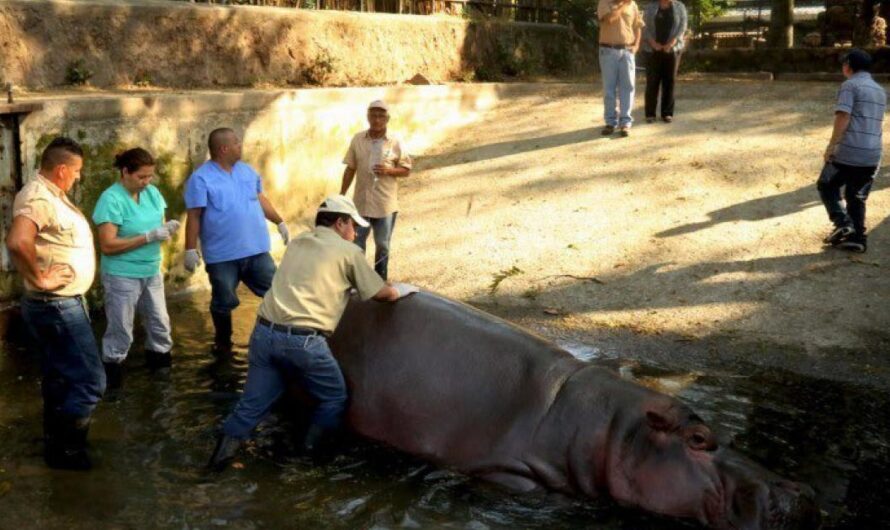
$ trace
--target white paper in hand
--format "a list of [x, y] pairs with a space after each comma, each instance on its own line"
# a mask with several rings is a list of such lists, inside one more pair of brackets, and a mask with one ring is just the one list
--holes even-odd
[[391, 285], [397, 290], [400, 299], [405, 297], [411, 294], [419, 292], [419, 288], [413, 285], [405, 283], [396, 282]]

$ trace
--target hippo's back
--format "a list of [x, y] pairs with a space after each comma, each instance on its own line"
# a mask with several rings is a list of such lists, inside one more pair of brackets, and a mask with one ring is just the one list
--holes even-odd
[[363, 302], [351, 301], [331, 342], [332, 349], [344, 372], [350, 391], [349, 423], [359, 433], [406, 451], [459, 467], [477, 464], [482, 459], [520, 449], [519, 445], [527, 441], [566, 378], [583, 364], [550, 343], [502, 320], [466, 305], [428, 293], [419, 293], [394, 303]]

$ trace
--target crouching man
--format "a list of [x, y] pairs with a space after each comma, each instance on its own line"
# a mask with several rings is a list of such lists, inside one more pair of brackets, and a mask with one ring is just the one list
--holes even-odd
[[214, 470], [224, 469], [285, 389], [286, 384], [292, 377], [302, 381], [307, 392], [318, 401], [302, 448], [313, 453], [326, 431], [339, 427], [347, 399], [347, 391], [343, 375], [328, 346], [327, 337], [334, 331], [347, 305], [350, 290], [354, 288], [363, 300], [372, 299], [390, 303], [417, 290], [406, 284], [389, 285], [368, 265], [360, 248], [353, 244], [357, 227], [368, 227], [368, 222], [361, 217], [351, 199], [338, 195], [327, 198], [318, 209], [314, 230], [305, 233], [290, 242], [258, 311], [258, 318], [249, 343], [249, 364], [247, 378], [241, 399], [226, 420], [209, 465]]

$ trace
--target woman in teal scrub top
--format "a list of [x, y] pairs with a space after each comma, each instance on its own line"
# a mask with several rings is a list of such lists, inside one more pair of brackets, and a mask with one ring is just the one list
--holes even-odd
[[101, 255], [101, 276], [104, 289], [107, 326], [102, 345], [102, 358], [110, 388], [121, 387], [123, 373], [122, 366], [133, 340], [133, 323], [137, 310], [141, 315], [146, 332], [145, 353], [147, 364], [153, 368], [170, 367], [172, 343], [170, 320], [166, 309], [163, 279], [160, 269], [161, 257], [160, 242], [169, 239], [178, 230], [180, 223], [175, 220], [164, 222], [166, 203], [159, 191], [151, 182], [154, 176], [155, 161], [149, 152], [141, 148], [134, 148], [115, 156], [114, 166], [120, 171], [120, 180], [104, 191], [97, 202], [92, 218], [98, 229], [98, 238]]

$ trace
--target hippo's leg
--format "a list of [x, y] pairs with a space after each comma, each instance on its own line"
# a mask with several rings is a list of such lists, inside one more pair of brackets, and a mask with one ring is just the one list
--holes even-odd
[[524, 493], [542, 490], [544, 485], [530, 478], [506, 471], [493, 471], [484, 474], [478, 475], [481, 479], [492, 482], [512, 491]]

